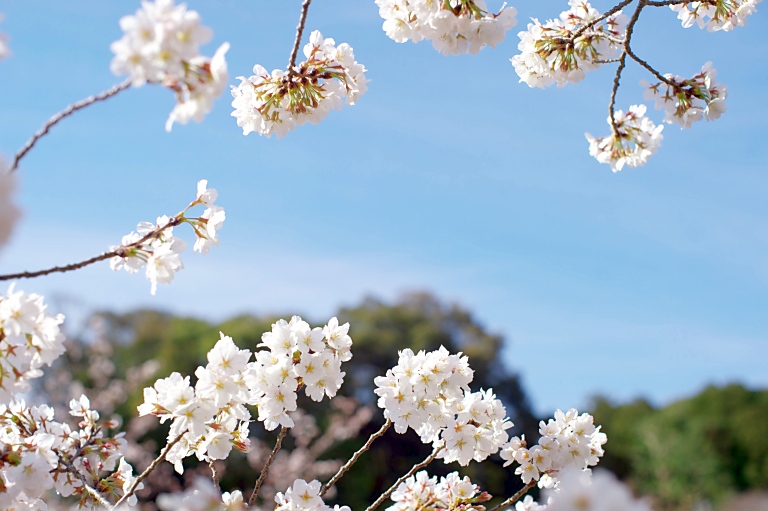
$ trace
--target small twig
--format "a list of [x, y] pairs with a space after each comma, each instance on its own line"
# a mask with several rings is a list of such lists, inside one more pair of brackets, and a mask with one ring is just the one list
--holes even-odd
[[293, 74], [297, 56], [300, 45], [302, 39], [308, 11], [311, 1], [312, 0], [304, 0], [301, 9], [300, 19], [296, 29], [296, 34], [294, 44], [290, 56], [288, 66], [288, 70], [289, 77]]
[[629, 48], [626, 49], [626, 54], [647, 70], [662, 82], [676, 89], [680, 88], [680, 84], [678, 84], [666, 77], [662, 75], [655, 69], [646, 62], [640, 58]]
[[397, 488], [400, 484], [417, 471], [425, 467], [435, 459], [438, 454], [443, 448], [445, 446], [440, 446], [435, 448], [431, 454], [423, 461], [413, 466], [406, 474], [401, 477], [384, 493], [370, 506], [365, 511], [372, 511], [384, 502]]
[[188, 432], [185, 430], [180, 434], [162, 450], [160, 455], [139, 475], [131, 486], [128, 492], [125, 493], [111, 509], [112, 511], [116, 510], [129, 498], [133, 495], [142, 481], [147, 478], [166, 457], [169, 452], [184, 436]]
[[512, 496], [506, 500], [494, 507], [488, 511], [498, 511], [502, 508], [509, 506], [515, 503], [519, 500], [532, 488], [537, 484], [537, 481], [532, 480], [527, 484], [520, 490]]
[[49, 118], [44, 124], [41, 129], [36, 132], [16, 154], [10, 168], [10, 173], [16, 170], [20, 161], [35, 145], [38, 140], [47, 134], [51, 127], [55, 125], [63, 119], [77, 111], [97, 102], [105, 100], [128, 88], [132, 83], [130, 79], [115, 85], [109, 89], [97, 95], [91, 96], [70, 105], [63, 110]]
[[373, 433], [362, 447], [357, 451], [353, 455], [322, 488], [319, 494], [322, 498], [327, 492], [349, 469], [359, 458], [361, 455], [369, 449], [374, 440], [380, 437], [388, 430], [392, 423], [391, 419], [388, 419], [377, 432]]
[[121, 246], [116, 249], [99, 255], [83, 261], [62, 266], [55, 266], [51, 268], [31, 272], [27, 271], [11, 274], [0, 275], [0, 281], [11, 280], [25, 278], [33, 278], [46, 275], [53, 273], [62, 273], [76, 270], [97, 262], [117, 256], [125, 257], [125, 255], [130, 249], [135, 248], [141, 245], [145, 242], [158, 236], [166, 229], [180, 224], [183, 213], [171, 218], [167, 224], [150, 232], [135, 242], [125, 246]]
[[97, 502], [106, 509], [111, 509], [112, 507], [110, 503], [94, 488], [90, 486], [87, 480], [83, 474], [73, 466], [71, 462], [65, 459], [58, 451], [54, 450], [58, 457], [60, 463], [71, 473], [77, 477], [82, 482], [83, 486], [89, 495]]
[[215, 465], [215, 460], [211, 460], [209, 461], [209, 465], [212, 475], [212, 480], [214, 484], [216, 491], [220, 493], [220, 483], [218, 474]]
[[288, 428], [283, 426], [277, 438], [276, 443], [260, 474], [253, 491], [248, 501], [248, 507], [253, 506], [260, 490], [261, 486], [266, 478], [270, 467], [273, 462], [275, 457], [281, 446], [282, 441], [287, 434]]
[[635, 0], [624, 0], [605, 13], [592, 20], [588, 23], [573, 32], [570, 38], [571, 42], [581, 35], [587, 30], [595, 25], [600, 22], [616, 13], [634, 1]]

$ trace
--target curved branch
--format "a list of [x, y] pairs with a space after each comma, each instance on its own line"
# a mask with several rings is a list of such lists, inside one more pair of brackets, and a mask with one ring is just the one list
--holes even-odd
[[15, 155], [9, 172], [12, 172], [16, 170], [20, 161], [35, 145], [38, 140], [47, 134], [52, 127], [65, 118], [77, 111], [97, 102], [105, 100], [117, 94], [131, 85], [131, 80], [125, 80], [124, 82], [115, 85], [109, 89], [96, 95], [88, 97], [66, 107], [65, 109], [54, 115], [45, 122], [41, 129], [37, 131]]
[[62, 266], [55, 266], [51, 268], [31, 272], [27, 271], [11, 274], [0, 275], [0, 281], [11, 280], [25, 278], [33, 278], [54, 273], [62, 273], [76, 270], [97, 262], [117, 256], [124, 257], [131, 249], [139, 247], [148, 240], [156, 238], [166, 229], [180, 224], [184, 214], [180, 214], [171, 218], [167, 224], [152, 231], [135, 242], [128, 245], [118, 247], [117, 249], [95, 256], [83, 261]]
[[392, 424], [391, 419], [387, 419], [383, 426], [376, 432], [372, 434], [363, 446], [357, 451], [354, 454], [322, 488], [319, 494], [322, 498], [327, 492], [349, 469], [357, 461], [361, 455], [369, 449], [374, 440], [382, 436], [389, 428]]
[[417, 471], [425, 467], [435, 459], [438, 454], [445, 446], [440, 446], [435, 448], [431, 454], [423, 461], [413, 466], [406, 474], [401, 477], [384, 493], [370, 506], [364, 511], [372, 511], [382, 504], [397, 488], [398, 486]]
[[308, 11], [311, 0], [304, 0], [301, 9], [300, 19], [296, 29], [296, 34], [294, 44], [290, 56], [288, 66], [288, 74], [292, 76], [301, 41], [302, 39]]
[[253, 491], [248, 501], [248, 507], [253, 506], [260, 490], [260, 488], [267, 476], [270, 466], [274, 462], [275, 456], [281, 447], [282, 441], [287, 434], [288, 428], [283, 426], [277, 438], [276, 443], [260, 474]]
[[614, 79], [609, 106], [609, 118], [613, 134], [617, 139], [620, 138], [614, 117], [616, 96], [619, 88], [621, 76], [626, 64], [626, 58], [630, 51], [630, 44], [633, 33], [634, 27], [638, 20], [641, 12], [645, 5], [645, 0], [639, 0], [638, 4], [629, 21], [626, 28], [622, 53], [619, 59], [619, 64]]
[[537, 484], [537, 481], [532, 480], [527, 484], [520, 490], [512, 496], [496, 506], [495, 506], [488, 511], [498, 511], [503, 508], [511, 505], [515, 503], [519, 500], [532, 488]]

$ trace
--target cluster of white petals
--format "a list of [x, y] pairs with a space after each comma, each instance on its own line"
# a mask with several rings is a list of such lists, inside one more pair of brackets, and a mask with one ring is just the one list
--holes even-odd
[[636, 500], [627, 486], [618, 480], [610, 473], [602, 470], [596, 470], [592, 476], [585, 472], [576, 470], [568, 470], [563, 473], [560, 484], [556, 490], [549, 490], [544, 493], [549, 498], [547, 506], [531, 507], [530, 511], [592, 511], [651, 511], [649, 504], [642, 500]]
[[[8, 45], [9, 38], [6, 33], [0, 32], [0, 60], [9, 57], [12, 53]], [[0, 21], [4, 20], [4, 15], [0, 12]]]
[[[657, 151], [663, 138], [663, 125], [656, 126], [646, 115], [646, 105], [632, 105], [626, 113], [620, 110], [614, 111], [614, 120], [617, 133], [596, 139], [589, 133], [585, 134], [590, 146], [589, 153], [601, 163], [609, 164], [613, 172], [618, 172], [626, 165], [630, 167], [637, 167], [645, 164], [652, 154]], [[609, 116], [608, 121], [610, 126], [611, 120]]]
[[415, 355], [411, 349], [400, 350], [398, 365], [387, 371], [387, 375], [375, 378], [375, 393], [379, 396], [378, 406], [384, 409], [384, 416], [393, 421], [396, 432], [403, 434], [409, 427], [420, 435], [422, 442], [445, 446], [438, 455], [446, 463], [457, 461], [462, 465], [467, 465], [472, 459], [480, 461], [497, 452], [509, 438], [506, 430], [513, 425], [506, 416], [506, 409], [490, 390], [472, 393], [468, 387], [474, 375], [465, 356], [451, 354], [443, 347], [435, 351], [427, 353], [422, 351]]
[[[70, 414], [79, 419], [78, 429], [73, 429], [66, 423], [54, 421], [54, 410], [46, 405], [37, 407], [28, 405], [23, 401], [14, 401], [0, 406], [0, 444], [3, 452], [0, 458], [0, 509], [47, 509], [41, 498], [46, 491], [54, 489], [63, 497], [72, 495], [80, 497], [81, 507], [88, 503], [95, 504], [90, 493], [83, 487], [83, 480], [92, 488], [96, 488], [102, 498], [109, 502], [116, 502], [128, 491], [135, 481], [132, 468], [122, 457], [121, 452], [126, 445], [123, 432], [111, 437], [105, 434], [106, 426], [98, 423], [99, 413], [91, 410], [89, 400], [84, 396], [77, 400], [72, 400], [70, 404]], [[133, 495], [126, 503], [133, 506], [137, 501]]]
[[529, 495], [526, 495], [525, 498], [515, 504], [515, 511], [544, 511], [548, 508], [546, 505], [542, 505], [535, 501], [533, 497]]
[[162, 494], [158, 496], [156, 504], [160, 511], [240, 511], [246, 508], [243, 499], [242, 492], [238, 490], [231, 493], [227, 492], [221, 495], [212, 482], [205, 478], [197, 477], [194, 482], [193, 486], [183, 492], [171, 494]]
[[303, 50], [307, 60], [288, 71], [274, 69], [271, 74], [261, 65], [253, 66], [254, 75], [248, 78], [240, 77], [241, 83], [232, 89], [234, 111], [231, 115], [237, 119], [237, 123], [243, 130], [244, 135], [254, 132], [270, 137], [274, 133], [279, 138], [306, 122], [317, 124], [328, 115], [329, 110], [340, 110], [344, 103], [354, 105], [367, 90], [366, 68], [355, 60], [352, 47], [345, 42], [336, 46], [333, 39], [323, 37], [319, 31], [314, 31]]
[[[0, 155], [0, 247], [2, 247], [8, 240], [13, 230], [14, 226], [21, 215], [19, 208], [12, 202], [12, 196], [16, 187], [16, 179], [15, 174], [11, 173], [9, 167], [3, 158]], [[2, 54], [2, 36], [0, 33], [0, 57]]]
[[187, 10], [186, 4], [174, 5], [174, 0], [157, 0], [153, 2], [143, 1], [142, 6], [135, 14], [121, 18], [120, 26], [124, 33], [123, 37], [110, 46], [115, 55], [111, 64], [112, 71], [117, 75], [128, 74], [134, 86], [140, 86], [146, 83], [161, 84], [175, 92], [178, 103], [171, 113], [165, 128], [169, 131], [174, 122], [185, 124], [192, 119], [199, 121], [212, 109], [213, 100], [220, 96], [226, 87], [228, 78], [225, 54], [230, 46], [226, 43], [220, 46], [212, 58], [199, 55], [199, 45], [207, 43], [212, 37], [212, 31], [201, 24], [200, 15], [195, 11]]
[[384, 19], [383, 28], [388, 37], [399, 43], [410, 41], [431, 40], [435, 49], [446, 55], [452, 54], [477, 53], [486, 46], [494, 47], [505, 39], [507, 31], [516, 25], [516, 9], [504, 6], [496, 14], [489, 12], [484, 0], [376, 0], [380, 15]]
[[677, 18], [681, 20], [683, 28], [690, 28], [695, 22], [701, 28], [706, 28], [711, 32], [723, 30], [729, 31], [736, 27], [746, 25], [747, 17], [757, 11], [756, 4], [762, 0], [706, 0], [670, 5], [671, 9], [679, 14]]
[[[151, 285], [151, 293], [155, 295], [158, 284], [167, 284], [173, 281], [174, 273], [184, 268], [181, 256], [187, 245], [183, 239], [173, 236], [173, 227], [186, 222], [191, 225], [196, 235], [194, 250], [204, 254], [208, 253], [211, 245], [219, 245], [217, 231], [222, 225], [226, 216], [223, 208], [214, 204], [217, 194], [216, 189], [207, 189], [207, 180], [200, 180], [197, 186], [197, 197], [185, 210], [175, 217], [162, 216], [157, 218], [157, 223], [144, 222], [138, 223], [137, 230], [123, 237], [120, 246], [113, 246], [109, 249], [119, 254], [110, 259], [110, 266], [115, 271], [123, 269], [130, 273], [135, 273], [144, 268]], [[198, 204], [206, 206], [205, 211], [197, 218], [184, 216], [187, 211]]]
[[325, 394], [333, 398], [340, 387], [345, 373], [340, 371], [341, 362], [352, 358], [349, 349], [352, 343], [347, 333], [350, 324], [340, 325], [335, 317], [323, 328], [312, 328], [297, 315], [289, 322], [281, 320], [274, 324], [271, 332], [264, 333], [262, 345], [270, 349], [255, 352], [255, 361], [251, 361], [251, 351], [238, 348], [230, 337], [221, 334], [221, 338], [207, 355], [208, 365], [196, 369], [196, 384], [192, 386], [189, 378], [177, 373], [156, 382], [154, 386], [144, 389], [144, 403], [139, 406], [140, 415], [155, 415], [162, 421], [173, 420], [168, 436], [169, 442], [179, 439], [166, 456], [179, 473], [183, 472], [182, 459], [193, 454], [200, 460], [226, 459], [233, 448], [247, 452], [250, 445], [248, 437], [251, 415], [245, 405], [258, 406], [258, 420], [263, 421], [266, 429], [273, 430], [279, 425], [291, 428], [294, 424], [288, 413], [296, 410], [297, 391], [303, 386], [307, 395], [319, 402]]
[[702, 67], [702, 71], [689, 80], [669, 74], [665, 76], [674, 86], [664, 82], [659, 82], [654, 84], [642, 83], [647, 89], [644, 95], [645, 100], [654, 100], [656, 109], [662, 109], [666, 111], [665, 122], [678, 124], [683, 128], [690, 128], [692, 123], [704, 119], [708, 121], [718, 119], [726, 109], [727, 87], [715, 81], [717, 72], [709, 61]]
[[308, 483], [302, 479], [296, 479], [291, 487], [286, 490], [285, 494], [278, 492], [275, 496], [275, 511], [350, 511], [350, 507], [336, 505], [332, 508], [324, 503], [320, 495], [321, 485], [320, 481], [314, 480]]
[[6, 295], [0, 294], [0, 403], [7, 403], [19, 394], [29, 390], [29, 380], [42, 376], [41, 366], [50, 365], [64, 352], [64, 336], [60, 330], [60, 326], [64, 319], [63, 315], [52, 315], [47, 312], [42, 296], [35, 294], [27, 294], [22, 291], [16, 291], [12, 283]]
[[524, 437], [514, 437], [502, 448], [501, 455], [506, 467], [516, 461], [519, 465], [514, 472], [522, 477], [525, 485], [535, 479], [540, 487], [553, 487], [561, 471], [568, 469], [584, 470], [597, 464], [604, 453], [602, 446], [607, 440], [606, 435], [600, 431], [600, 426], [595, 426], [591, 415], [587, 413], [579, 415], [577, 409], [571, 409], [567, 412], [555, 411], [555, 417], [547, 422], [541, 421], [539, 431], [541, 437], [537, 445], [528, 448]]
[[532, 87], [544, 88], [556, 83], [560, 88], [569, 82], [576, 83], [583, 79], [586, 71], [594, 70], [600, 66], [600, 62], [614, 57], [621, 46], [615, 41], [623, 35], [628, 18], [619, 11], [598, 23], [594, 22], [601, 14], [585, 0], [569, 0], [570, 9], [561, 13], [559, 19], [550, 20], [543, 24], [536, 19], [528, 25], [528, 30], [518, 34], [520, 41], [517, 48], [522, 52], [510, 59], [521, 81]]
[[479, 488], [466, 476], [461, 478], [457, 472], [453, 472], [437, 481], [437, 477], [430, 478], [426, 471], [421, 471], [403, 481], [392, 494], [390, 499], [395, 503], [386, 510], [389, 511], [406, 511], [421, 510], [426, 511], [465, 510], [476, 509], [480, 511], [484, 510], [484, 506], [474, 505], [490, 500], [491, 496], [484, 492], [480, 492]]

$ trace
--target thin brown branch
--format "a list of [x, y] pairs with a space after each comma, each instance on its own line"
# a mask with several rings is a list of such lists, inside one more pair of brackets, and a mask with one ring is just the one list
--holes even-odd
[[520, 490], [512, 496], [506, 500], [494, 507], [488, 511], [498, 511], [501, 509], [512, 505], [522, 498], [527, 492], [537, 484], [537, 481], [532, 480], [527, 484]]
[[605, 13], [592, 20], [588, 23], [573, 32], [570, 38], [571, 42], [581, 35], [587, 30], [616, 13], [634, 1], [635, 0], [623, 0], [618, 4]]
[[679, 88], [681, 84], [678, 84], [672, 80], [664, 76], [645, 61], [640, 58], [632, 52], [631, 48], [627, 47], [626, 50], [626, 54], [647, 70], [662, 82], [674, 88]]
[[288, 72], [289, 76], [293, 74], [293, 70], [295, 66], [298, 53], [301, 42], [306, 21], [307, 15], [311, 0], [304, 0], [301, 9], [300, 19], [296, 29], [296, 34], [294, 44], [290, 56], [288, 66]]
[[613, 134], [617, 138], [619, 138], [618, 128], [614, 118], [616, 97], [620, 83], [621, 76], [626, 64], [626, 57], [629, 51], [631, 39], [633, 33], [634, 27], [638, 20], [641, 12], [645, 5], [645, 0], [639, 0], [638, 4], [629, 21], [626, 28], [622, 53], [619, 58], [619, 62], [614, 79], [609, 105], [609, 117]]
[[220, 492], [220, 485], [219, 476], [217, 472], [215, 464], [215, 460], [210, 460], [209, 465], [211, 472], [212, 481], [217, 492]]
[[364, 445], [357, 451], [353, 455], [322, 488], [319, 494], [322, 498], [327, 492], [351, 467], [358, 460], [361, 455], [369, 449], [374, 440], [382, 436], [389, 428], [392, 424], [392, 420], [388, 419], [380, 429], [371, 435]]
[[128, 88], [131, 84], [131, 80], [126, 80], [97, 95], [91, 96], [67, 106], [65, 109], [54, 115], [45, 122], [41, 129], [37, 131], [15, 155], [10, 170], [12, 172], [16, 170], [21, 159], [34, 147], [38, 140], [47, 134], [52, 127], [65, 118], [77, 111], [97, 102], [105, 100]]
[[188, 432], [185, 430], [178, 435], [175, 439], [165, 446], [158, 457], [139, 475], [131, 486], [128, 492], [125, 493], [111, 509], [112, 511], [116, 510], [137, 491], [139, 484], [151, 474], [162, 461], [164, 461], [170, 451], [184, 436]]
[[276, 443], [260, 474], [253, 491], [248, 501], [248, 507], [253, 506], [260, 490], [261, 486], [266, 478], [271, 465], [274, 461], [276, 454], [281, 447], [282, 441], [287, 434], [288, 428], [283, 425], [277, 438]]
[[[660, 7], [665, 6], [685, 4], [689, 3], [693, 0], [662, 0], [660, 1], [656, 0], [649, 0], [644, 3], [649, 6]], [[715, 2], [707, 2], [707, 0], [703, 1], [712, 4]]]
[[139, 247], [148, 240], [156, 238], [166, 229], [180, 224], [184, 213], [182, 213], [171, 218], [167, 224], [152, 231], [135, 242], [128, 245], [118, 247], [117, 249], [107, 252], [83, 261], [62, 266], [55, 266], [47, 269], [29, 272], [27, 271], [11, 274], [0, 275], [0, 281], [11, 280], [25, 278], [33, 278], [54, 273], [62, 273], [76, 270], [97, 262], [117, 256], [125, 257], [131, 249]]
[[443, 446], [435, 448], [431, 454], [423, 461], [413, 466], [406, 474], [401, 477], [370, 506], [365, 511], [373, 511], [379, 506], [396, 490], [398, 486], [417, 471], [425, 467], [435, 459], [438, 454], [443, 448]]

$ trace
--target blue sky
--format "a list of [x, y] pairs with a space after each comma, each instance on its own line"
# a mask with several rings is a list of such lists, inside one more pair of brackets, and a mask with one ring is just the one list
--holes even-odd
[[[470, 308], [485, 325], [508, 338], [505, 360], [520, 373], [538, 412], [584, 405], [595, 392], [622, 400], [644, 395], [659, 404], [693, 393], [706, 384], [739, 381], [754, 387], [768, 387], [768, 172], [768, 145], [764, 140], [768, 110], [762, 97], [767, 79], [768, 29], [764, 7], [742, 27], [727, 34], [682, 29], [671, 10], [655, 9], [639, 20], [633, 40], [637, 52], [663, 72], [692, 75], [711, 59], [729, 90], [728, 111], [721, 119], [685, 130], [667, 125], [662, 147], [646, 166], [613, 174], [588, 155], [584, 132], [604, 135], [613, 67], [591, 72], [581, 84], [538, 91], [520, 83], [509, 63], [528, 18], [554, 18], [568, 3], [547, 0], [511, 2], [518, 10], [518, 23], [503, 44], [474, 56], [443, 57], [428, 42], [398, 45], [385, 36], [373, 0], [317, 0], [310, 9], [307, 28], [353, 45], [357, 59], [368, 67], [369, 91], [356, 106], [333, 113], [319, 125], [301, 127], [281, 140], [242, 135], [231, 116], [230, 97], [222, 97], [204, 123], [163, 129], [173, 103], [172, 93], [154, 85], [132, 90], [80, 112], [60, 125], [23, 161], [19, 197], [25, 215], [11, 243], [0, 254], [1, 273], [78, 261], [101, 252], [142, 221], [179, 211], [194, 195], [197, 179], [207, 178], [228, 213], [220, 244], [206, 256], [185, 253], [185, 270], [153, 297], [144, 276], [111, 272], [106, 262], [75, 273], [19, 283], [20, 289], [41, 293], [76, 320], [92, 309], [107, 308], [123, 311], [146, 306], [218, 320], [241, 312], [302, 314], [323, 322], [340, 305], [353, 305], [370, 293], [391, 300], [403, 291], [425, 289]], [[0, 29], [10, 35], [13, 57], [0, 63], [0, 151], [11, 156], [47, 117], [71, 102], [105, 89], [122, 79], [111, 74], [109, 44], [120, 37], [119, 18], [136, 10], [138, 2], [7, 0], [0, 9], [6, 15]], [[227, 58], [231, 76], [248, 75], [257, 62], [270, 69], [286, 66], [301, 2], [189, 1], [216, 35], [203, 52], [209, 55], [225, 40], [233, 45]], [[639, 81], [650, 77], [630, 64], [617, 99], [619, 109], [643, 101]], [[664, 115], [648, 108], [657, 123]], [[595, 1], [601, 11], [613, 4]]]

